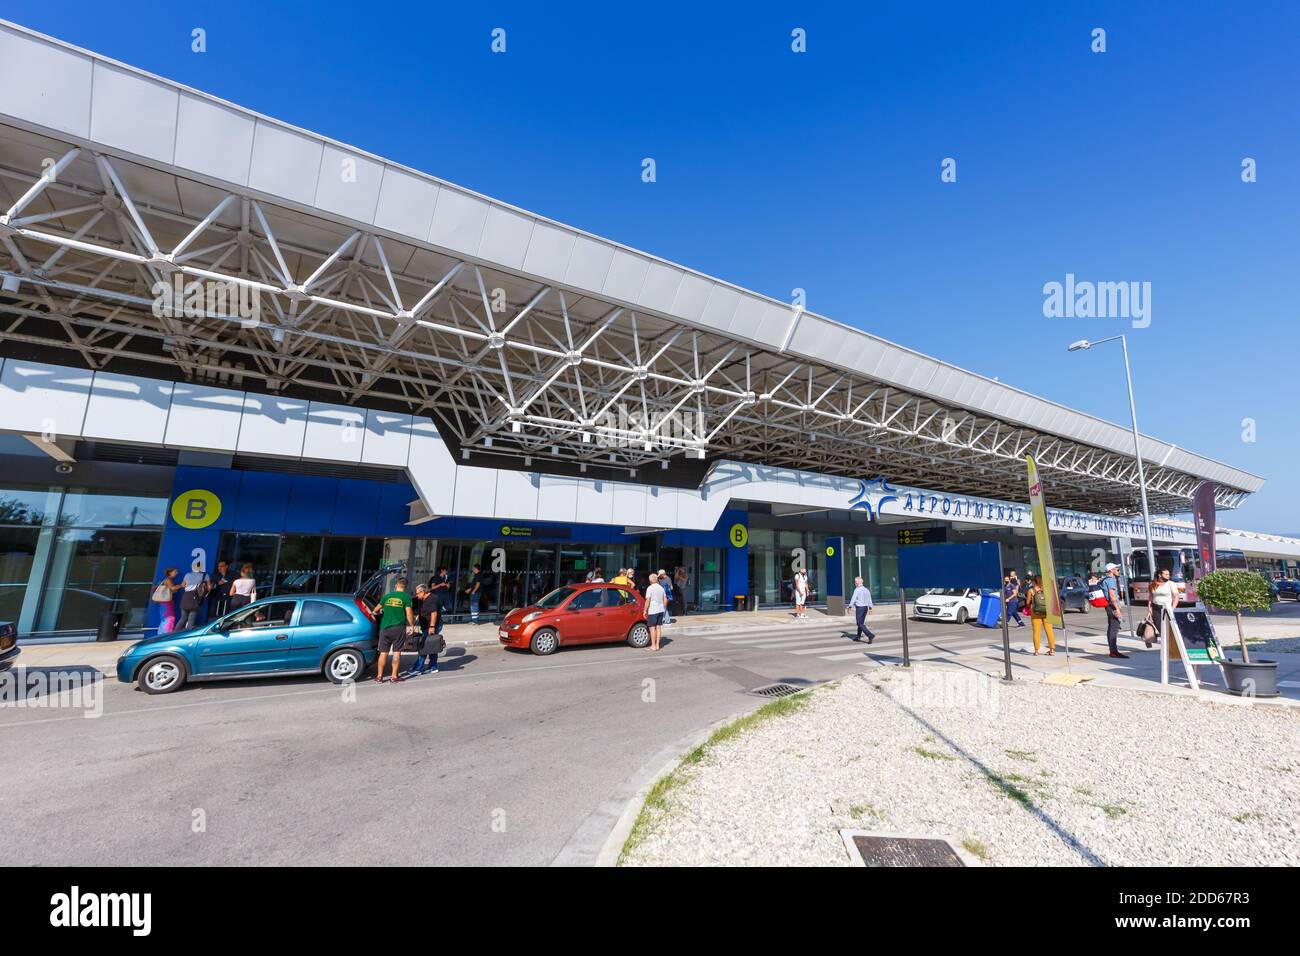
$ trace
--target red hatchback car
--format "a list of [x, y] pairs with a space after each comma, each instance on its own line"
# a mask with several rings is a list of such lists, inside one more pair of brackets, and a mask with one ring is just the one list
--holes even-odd
[[650, 636], [646, 620], [644, 600], [635, 590], [617, 585], [600, 583], [568, 585], [555, 589], [530, 606], [511, 610], [500, 624], [499, 639], [507, 647], [527, 649], [538, 655], [550, 655], [560, 646], [626, 641], [631, 647], [642, 648], [648, 647]]

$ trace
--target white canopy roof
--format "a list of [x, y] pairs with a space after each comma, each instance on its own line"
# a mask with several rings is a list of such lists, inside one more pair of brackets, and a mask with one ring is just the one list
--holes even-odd
[[[0, 309], [22, 319], [4, 343], [30, 357], [159, 374], [159, 366], [184, 379], [234, 379], [271, 392], [331, 392], [351, 403], [431, 414], [452, 443], [465, 451], [536, 459], [550, 467], [640, 469], [677, 456], [717, 457], [856, 475], [882, 473], [923, 486], [1005, 497], [1024, 484], [1023, 455], [1033, 454], [1059, 505], [1109, 513], [1135, 511], [1136, 472], [1129, 429], [1021, 391], [831, 320], [568, 226], [0, 20], [0, 211], [0, 272], [9, 276]], [[1145, 435], [1141, 441], [1155, 510], [1183, 509], [1201, 479], [1219, 483], [1219, 503], [1230, 508], [1264, 483], [1250, 473]], [[229, 281], [260, 297], [262, 311], [255, 327], [224, 309], [182, 320], [154, 314], [154, 283], [177, 276], [183, 281]]]

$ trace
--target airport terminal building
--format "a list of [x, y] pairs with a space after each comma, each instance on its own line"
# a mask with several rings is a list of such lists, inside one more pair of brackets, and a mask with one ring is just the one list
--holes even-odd
[[[817, 315], [570, 227], [27, 30], [0, 22], [0, 620], [18, 620], [21, 635], [85, 634], [107, 610], [121, 610], [128, 630], [156, 626], [148, 595], [166, 567], [251, 563], [260, 594], [350, 591], [378, 568], [401, 560], [418, 579], [444, 565], [461, 585], [481, 565], [489, 612], [509, 609], [594, 570], [687, 568], [689, 607], [706, 610], [785, 600], [792, 565], [803, 565], [823, 590], [828, 539], [844, 539], [846, 577], [861, 571], [879, 600], [896, 599], [900, 530], [917, 540], [999, 540], [1008, 566], [1034, 568], [1024, 457], [1033, 455], [1046, 486], [1059, 573], [1083, 573], [1097, 558], [1144, 536], [1132, 432]], [[1213, 481], [1219, 508], [1230, 510], [1262, 486], [1262, 478], [1146, 435], [1141, 440], [1152, 515], [1187, 513], [1197, 486]], [[1300, 560], [1300, 539], [1223, 530], [1219, 547], [1242, 550], [1259, 568], [1287, 572]], [[1194, 546], [1190, 523], [1153, 518], [1156, 545]]]

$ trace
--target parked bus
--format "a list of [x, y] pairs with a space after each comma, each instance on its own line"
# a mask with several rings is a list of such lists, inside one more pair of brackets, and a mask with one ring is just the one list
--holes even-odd
[[[1193, 605], [1197, 601], [1194, 581], [1202, 575], [1198, 548], [1188, 547], [1158, 547], [1154, 549], [1157, 570], [1168, 570], [1180, 593], [1180, 605]], [[1132, 551], [1130, 555], [1129, 578], [1129, 593], [1131, 602], [1135, 604], [1146, 604], [1152, 575], [1148, 567], [1147, 552], [1144, 547]], [[1216, 555], [1216, 567], [1221, 570], [1248, 570], [1246, 556], [1242, 550], [1217, 550]]]

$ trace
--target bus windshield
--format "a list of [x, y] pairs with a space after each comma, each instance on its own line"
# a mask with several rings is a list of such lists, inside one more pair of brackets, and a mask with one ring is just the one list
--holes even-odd
[[[1186, 548], [1156, 548], [1154, 551], [1157, 570], [1169, 570], [1172, 580], [1181, 581], [1194, 578], [1196, 565], [1196, 553], [1194, 549]], [[1135, 549], [1131, 555], [1131, 579], [1138, 581], [1150, 581], [1152, 576], [1148, 564], [1146, 549]]]
[[1248, 570], [1248, 564], [1243, 550], [1216, 550], [1216, 568], [1222, 570]]

